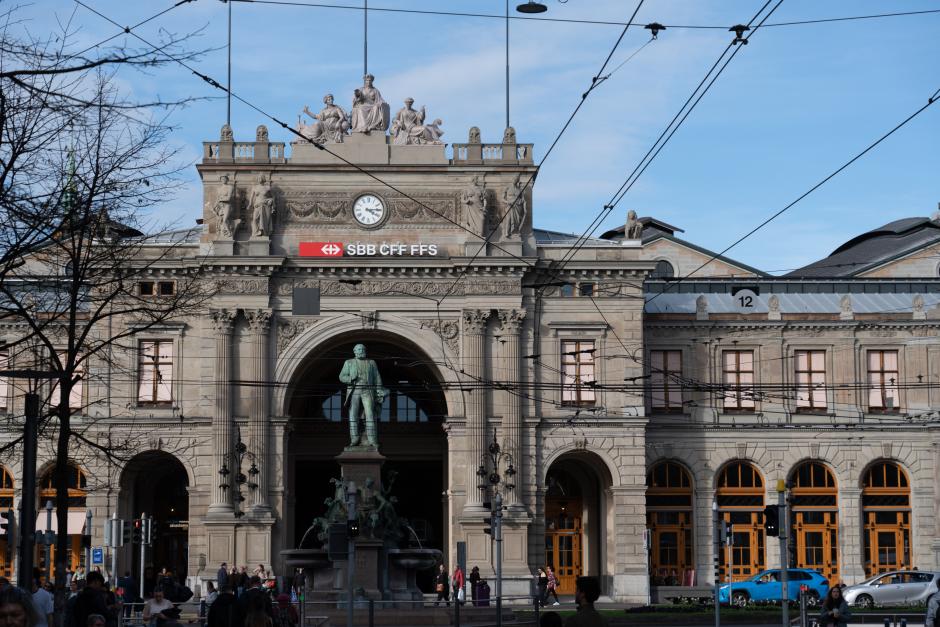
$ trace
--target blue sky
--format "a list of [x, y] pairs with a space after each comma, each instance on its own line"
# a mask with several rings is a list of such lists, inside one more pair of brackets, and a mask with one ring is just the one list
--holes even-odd
[[[621, 223], [628, 208], [685, 229], [683, 237], [717, 252], [792, 200], [925, 103], [940, 86], [940, 13], [926, 15], [768, 28], [756, 33], [597, 233]], [[609, 199], [724, 48], [731, 35], [724, 30], [670, 28], [595, 89], [541, 172], [535, 188], [534, 219], [538, 227], [580, 233]], [[766, 271], [792, 269], [824, 256], [856, 234], [902, 217], [933, 214], [940, 198], [940, 102], [855, 165], [727, 254]], [[408, 95], [444, 121], [445, 142], [465, 141], [469, 126], [480, 126], [484, 141], [500, 141], [504, 124], [504, 23], [500, 19], [369, 12], [369, 69], [394, 111]], [[292, 125], [305, 104], [316, 110], [328, 91], [346, 109], [362, 74], [362, 11], [237, 3], [233, 5], [233, 91]], [[534, 142], [538, 160], [560, 129], [620, 33], [621, 26], [515, 21], [511, 25], [511, 117], [520, 142]], [[141, 27], [140, 34], [153, 42], [164, 32], [198, 32], [193, 48], [218, 48], [193, 64], [202, 72], [225, 82], [227, 5], [217, 0], [194, 0]], [[748, 21], [764, 2], [758, 0], [646, 0], [636, 19], [642, 24], [654, 21], [669, 25], [730, 25]], [[20, 27], [42, 36], [71, 19], [77, 50], [112, 35], [118, 29], [71, 0], [44, 0], [24, 7]], [[785, 0], [769, 22], [939, 9], [938, 0]], [[217, 96], [218, 92], [176, 65], [145, 73], [123, 69], [116, 77], [135, 98]], [[193, 163], [201, 157], [201, 141], [215, 138], [225, 118], [225, 101], [221, 99], [194, 104], [170, 117], [183, 158]], [[632, 0], [543, 0], [550, 8], [544, 17], [625, 21], [636, 6]], [[155, 209], [154, 219], [188, 227], [201, 213], [198, 175], [189, 167], [186, 186], [173, 203]], [[371, 0], [369, 6], [502, 14], [503, 0]], [[83, 0], [121, 24], [133, 24], [173, 4], [169, 1]], [[291, 139], [256, 112], [233, 101], [232, 122], [237, 139], [253, 140], [256, 125], [266, 123], [274, 140]], [[614, 68], [649, 39], [648, 31], [631, 29], [611, 61]], [[315, 2], [356, 6], [356, 0], [309, 0]], [[115, 39], [139, 46], [129, 35]]]

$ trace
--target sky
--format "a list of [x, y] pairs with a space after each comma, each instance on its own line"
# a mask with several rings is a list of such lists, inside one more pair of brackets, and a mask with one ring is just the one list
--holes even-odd
[[[940, 12], [921, 15], [762, 28], [742, 48], [668, 143], [594, 234], [622, 224], [628, 208], [684, 229], [680, 236], [717, 253], [798, 197], [925, 104], [940, 87]], [[731, 40], [730, 25], [749, 22], [764, 0], [645, 0], [636, 17], [638, 24], [657, 22], [670, 26], [649, 44], [649, 31], [631, 27], [614, 53], [606, 71], [616, 70], [593, 90], [539, 173], [534, 189], [533, 218], [536, 227], [581, 234], [612, 197]], [[726, 254], [745, 263], [777, 274], [823, 257], [853, 236], [899, 218], [933, 215], [940, 199], [940, 106], [938, 102], [828, 183]], [[483, 141], [500, 142], [505, 124], [505, 20], [477, 17], [368, 11], [368, 69], [394, 113], [407, 96], [427, 107], [429, 119], [443, 118], [444, 142], [465, 142], [471, 125], [481, 127]], [[353, 9], [236, 2], [232, 5], [232, 92], [292, 125], [306, 104], [317, 111], [326, 92], [347, 110], [363, 72], [363, 12], [359, 0], [287, 0], [293, 2], [361, 7]], [[621, 34], [622, 26], [513, 19], [510, 30], [510, 118], [520, 143], [534, 143], [536, 161], [541, 160]], [[185, 186], [171, 203], [152, 209], [155, 222], [189, 227], [202, 214], [200, 181], [193, 165], [202, 157], [201, 142], [216, 139], [227, 112], [222, 93], [173, 63], [143, 72], [124, 67], [114, 77], [132, 98], [205, 98], [171, 114], [172, 138], [184, 163]], [[188, 46], [205, 52], [192, 66], [225, 84], [228, 5], [218, 0], [193, 0], [134, 30], [153, 44], [168, 33], [193, 34]], [[70, 25], [74, 52], [121, 30], [73, 0], [42, 0], [22, 5], [18, 27], [40, 37]], [[784, 0], [767, 23], [940, 9], [939, 0]], [[549, 7], [543, 18], [625, 22], [636, 8], [635, 0], [541, 0]], [[503, 15], [504, 0], [370, 0], [369, 7]], [[119, 24], [135, 24], [176, 3], [168, 0], [81, 0]], [[253, 141], [257, 124], [267, 124], [274, 142], [292, 138], [259, 112], [233, 100], [232, 123], [236, 140]], [[124, 33], [108, 44], [144, 45]], [[699, 25], [725, 28], [678, 28]]]

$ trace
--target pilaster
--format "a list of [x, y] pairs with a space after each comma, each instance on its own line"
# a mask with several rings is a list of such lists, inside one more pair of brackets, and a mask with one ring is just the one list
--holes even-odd
[[502, 362], [504, 366], [504, 383], [510, 387], [505, 391], [507, 412], [502, 425], [502, 440], [504, 448], [510, 455], [517, 474], [514, 479], [514, 488], [505, 492], [506, 505], [511, 508], [522, 508], [519, 492], [524, 482], [523, 471], [525, 466], [522, 462], [522, 426], [521, 399], [517, 392], [520, 375], [520, 333], [526, 313], [525, 309], [506, 309], [498, 311], [503, 340], [502, 349]]
[[269, 514], [271, 510], [269, 499], [268, 419], [269, 421], [268, 362], [270, 327], [272, 315], [270, 311], [262, 309], [245, 311], [250, 333], [251, 352], [248, 370], [250, 380], [256, 384], [250, 389], [251, 399], [249, 406], [249, 451], [255, 455], [254, 461], [258, 471], [255, 481], [258, 487], [251, 492], [251, 505], [253, 514], [258, 515]]
[[463, 368], [471, 382], [471, 390], [465, 393], [467, 398], [467, 414], [466, 433], [469, 455], [467, 466], [467, 489], [466, 508], [483, 513], [482, 494], [476, 488], [478, 481], [476, 472], [486, 448], [486, 426], [485, 411], [486, 389], [479, 383], [485, 380], [485, 341], [486, 325], [491, 314], [489, 310], [472, 309], [463, 311]]
[[[231, 358], [233, 329], [237, 311], [228, 309], [210, 310], [210, 316], [216, 339], [215, 364], [215, 404], [212, 422], [213, 432], [213, 452], [214, 470], [230, 466], [232, 457], [231, 379]], [[208, 518], [234, 514], [231, 486], [221, 487], [227, 482], [221, 481], [213, 486], [213, 500], [207, 511]]]

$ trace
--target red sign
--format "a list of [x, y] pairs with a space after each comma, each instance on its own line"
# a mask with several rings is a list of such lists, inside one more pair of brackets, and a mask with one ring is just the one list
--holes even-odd
[[342, 257], [344, 253], [344, 248], [342, 243], [336, 242], [301, 242], [299, 245], [299, 255], [305, 257]]

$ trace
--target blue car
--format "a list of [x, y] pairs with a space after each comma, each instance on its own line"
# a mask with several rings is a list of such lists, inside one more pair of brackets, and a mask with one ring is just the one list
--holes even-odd
[[[766, 601], [780, 601], [782, 589], [780, 578], [782, 572], [778, 569], [764, 571], [748, 580], [721, 585], [719, 589], [719, 602], [723, 604], [730, 604], [737, 607], [744, 607], [751, 602]], [[800, 588], [805, 585], [808, 589], [808, 598], [811, 605], [817, 604], [820, 600], [825, 598], [829, 588], [828, 580], [816, 571], [804, 569], [788, 569], [788, 599], [794, 602], [798, 601]]]

